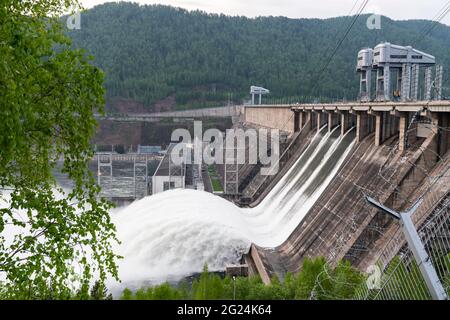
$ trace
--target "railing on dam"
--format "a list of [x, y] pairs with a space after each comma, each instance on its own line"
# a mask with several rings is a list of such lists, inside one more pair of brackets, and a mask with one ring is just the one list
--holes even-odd
[[145, 121], [154, 122], [158, 121], [162, 119], [177, 118], [219, 118], [238, 117], [242, 115], [243, 111], [243, 106], [230, 106], [210, 108], [195, 109], [189, 110], [176, 111], [152, 113], [124, 113], [108, 114], [104, 115], [96, 114], [96, 118], [101, 120], [122, 121]]
[[359, 102], [337, 103], [324, 103], [302, 104], [297, 103], [293, 104], [251, 105], [245, 106], [245, 108], [258, 108], [262, 109], [267, 108], [277, 108], [281, 109], [286, 108], [295, 111], [363, 111], [386, 112], [390, 111], [407, 112], [422, 112], [426, 111], [433, 112], [450, 112], [450, 101], [446, 100], [440, 101], [425, 101], [403, 102], [369, 102], [363, 103]]

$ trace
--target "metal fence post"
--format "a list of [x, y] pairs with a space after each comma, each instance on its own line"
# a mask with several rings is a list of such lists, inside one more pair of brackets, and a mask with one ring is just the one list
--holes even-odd
[[420, 200], [414, 204], [412, 208], [406, 212], [399, 213], [383, 205], [372, 198], [365, 197], [369, 204], [401, 221], [401, 226], [409, 247], [412, 252], [430, 293], [434, 300], [446, 300], [448, 297], [440, 281], [436, 271], [428, 255], [411, 218], [412, 213], [414, 213], [420, 205], [422, 201]]

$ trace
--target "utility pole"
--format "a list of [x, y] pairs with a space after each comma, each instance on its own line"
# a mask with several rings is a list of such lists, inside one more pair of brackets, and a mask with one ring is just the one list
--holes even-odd
[[422, 199], [416, 202], [410, 210], [400, 213], [383, 205], [370, 197], [366, 196], [366, 199], [369, 204], [400, 221], [401, 226], [409, 247], [412, 252], [430, 293], [434, 300], [447, 300], [448, 298], [445, 290], [442, 285], [431, 261], [420, 238], [412, 220], [411, 216], [418, 208], [422, 202]]
[[232, 280], [233, 278], [233, 300], [236, 300], [236, 277], [234, 274]]

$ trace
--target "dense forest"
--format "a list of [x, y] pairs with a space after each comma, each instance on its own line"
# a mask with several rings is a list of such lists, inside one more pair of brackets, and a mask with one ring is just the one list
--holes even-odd
[[[131, 3], [107, 3], [85, 11], [81, 17], [81, 29], [69, 32], [75, 46], [84, 48], [95, 57], [95, 63], [106, 72], [106, 82], [107, 98], [110, 103], [118, 98], [141, 104], [150, 110], [156, 106], [181, 109], [217, 105], [231, 101], [239, 103], [248, 98], [249, 85], [259, 85], [271, 89], [271, 94], [265, 99], [289, 99], [297, 101], [355, 99], [358, 92], [358, 80], [355, 69], [357, 51], [363, 47], [372, 47], [383, 41], [412, 46], [436, 56], [438, 62], [444, 64], [446, 73], [450, 64], [450, 27], [440, 24], [426, 37], [418, 37], [432, 22], [423, 20], [396, 21], [383, 17], [381, 30], [370, 30], [366, 27], [367, 15], [359, 18], [322, 77], [318, 75], [353, 17], [341, 17], [323, 20], [317, 19], [292, 19], [281, 17], [262, 17], [258, 18], [234, 17], [180, 9], [161, 5], [143, 6]], [[447, 74], [444, 86], [449, 87]]]

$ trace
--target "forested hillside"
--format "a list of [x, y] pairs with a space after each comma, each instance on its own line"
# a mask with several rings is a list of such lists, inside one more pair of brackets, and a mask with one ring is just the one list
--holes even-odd
[[[76, 46], [84, 47], [88, 53], [94, 55], [96, 64], [106, 72], [107, 97], [110, 102], [120, 98], [140, 103], [150, 110], [160, 106], [171, 108], [192, 108], [224, 103], [230, 99], [239, 103], [248, 98], [249, 85], [260, 85], [271, 89], [270, 98], [291, 97], [305, 101], [320, 97], [324, 99], [356, 99], [359, 81], [355, 71], [356, 56], [359, 49], [385, 41], [403, 45], [411, 45], [426, 52], [434, 54], [447, 71], [450, 64], [450, 27], [439, 24], [428, 37], [417, 39], [419, 34], [432, 22], [426, 21], [394, 21], [383, 17], [381, 30], [369, 30], [366, 26], [367, 16], [360, 17], [322, 78], [317, 80], [320, 69], [325, 65], [327, 58], [351, 21], [351, 16], [324, 20], [314, 19], [290, 19], [282, 17], [247, 18], [192, 12], [165, 6], [141, 6], [129, 3], [109, 3], [92, 8], [82, 14], [81, 29], [69, 32]], [[445, 86], [449, 86], [447, 76]]]

